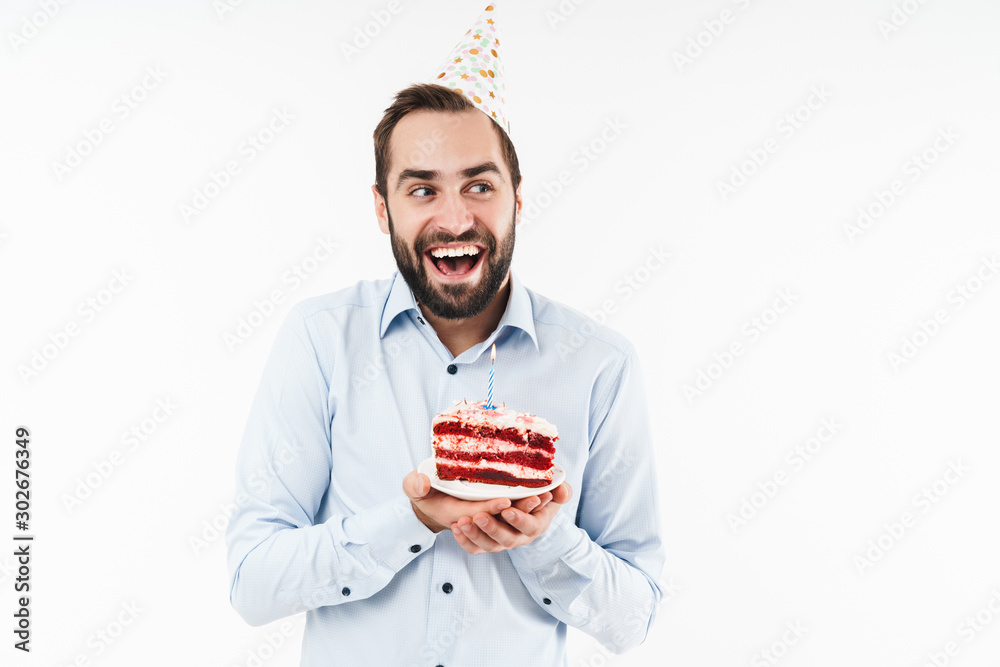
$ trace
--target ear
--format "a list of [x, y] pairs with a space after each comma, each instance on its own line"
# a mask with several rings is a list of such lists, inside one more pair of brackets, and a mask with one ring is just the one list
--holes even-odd
[[[523, 203], [521, 184], [519, 183], [515, 191], [515, 225], [519, 225], [521, 222], [521, 218]], [[523, 184], [523, 177], [521, 181]]]
[[374, 197], [375, 212], [380, 228], [383, 233], [388, 235], [390, 234], [386, 201], [381, 195], [378, 190], [377, 185], [373, 184], [372, 186], [372, 190]]

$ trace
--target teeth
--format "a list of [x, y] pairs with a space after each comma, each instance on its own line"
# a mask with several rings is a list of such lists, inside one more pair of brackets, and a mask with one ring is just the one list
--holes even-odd
[[437, 248], [431, 251], [431, 255], [436, 258], [446, 257], [444, 256], [453, 257], [468, 255], [479, 255], [479, 248], [475, 246], [469, 245], [464, 247], [452, 248]]

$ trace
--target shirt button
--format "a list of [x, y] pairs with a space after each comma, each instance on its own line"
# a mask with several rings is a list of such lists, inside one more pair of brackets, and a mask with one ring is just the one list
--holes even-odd
[[418, 316], [418, 322], [422, 325], [426, 324], [425, 323], [425, 321], [421, 318], [423, 317]]
[[452, 592], [453, 588], [452, 584], [447, 582], [442, 585], [442, 589], [444, 593], [449, 594]]
[[410, 547], [410, 551], [413, 553], [417, 553], [421, 550], [421, 546], [419, 544], [415, 544]]
[[347, 596], [351, 595], [350, 594], [350, 590], [348, 587], [344, 587], [341, 592], [342, 592], [342, 595]]
[[551, 604], [551, 600], [547, 597], [543, 599], [543, 603], [547, 605], [549, 605]]
[[453, 375], [457, 373], [457, 366], [454, 364], [450, 364], [447, 368], [448, 373]]

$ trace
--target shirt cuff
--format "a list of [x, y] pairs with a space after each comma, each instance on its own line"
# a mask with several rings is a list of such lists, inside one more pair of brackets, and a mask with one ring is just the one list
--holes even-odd
[[344, 523], [345, 534], [353, 541], [366, 544], [370, 547], [373, 555], [393, 571], [398, 571], [419, 555], [433, 546], [436, 536], [414, 513], [408, 496], [402, 496], [367, 509], [346, 519]]
[[566, 517], [556, 514], [548, 529], [531, 543], [517, 547], [508, 551], [511, 561], [515, 566], [535, 570], [561, 559], [571, 551], [579, 546], [585, 538], [586, 533]]

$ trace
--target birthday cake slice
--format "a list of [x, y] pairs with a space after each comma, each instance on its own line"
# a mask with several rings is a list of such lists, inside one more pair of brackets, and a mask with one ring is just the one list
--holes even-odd
[[510, 486], [541, 487], [549, 485], [553, 478], [554, 442], [558, 439], [557, 428], [543, 418], [504, 407], [487, 408], [485, 401], [472, 403], [462, 400], [436, 416], [432, 422], [432, 441], [438, 478], [442, 480], [457, 480]]

